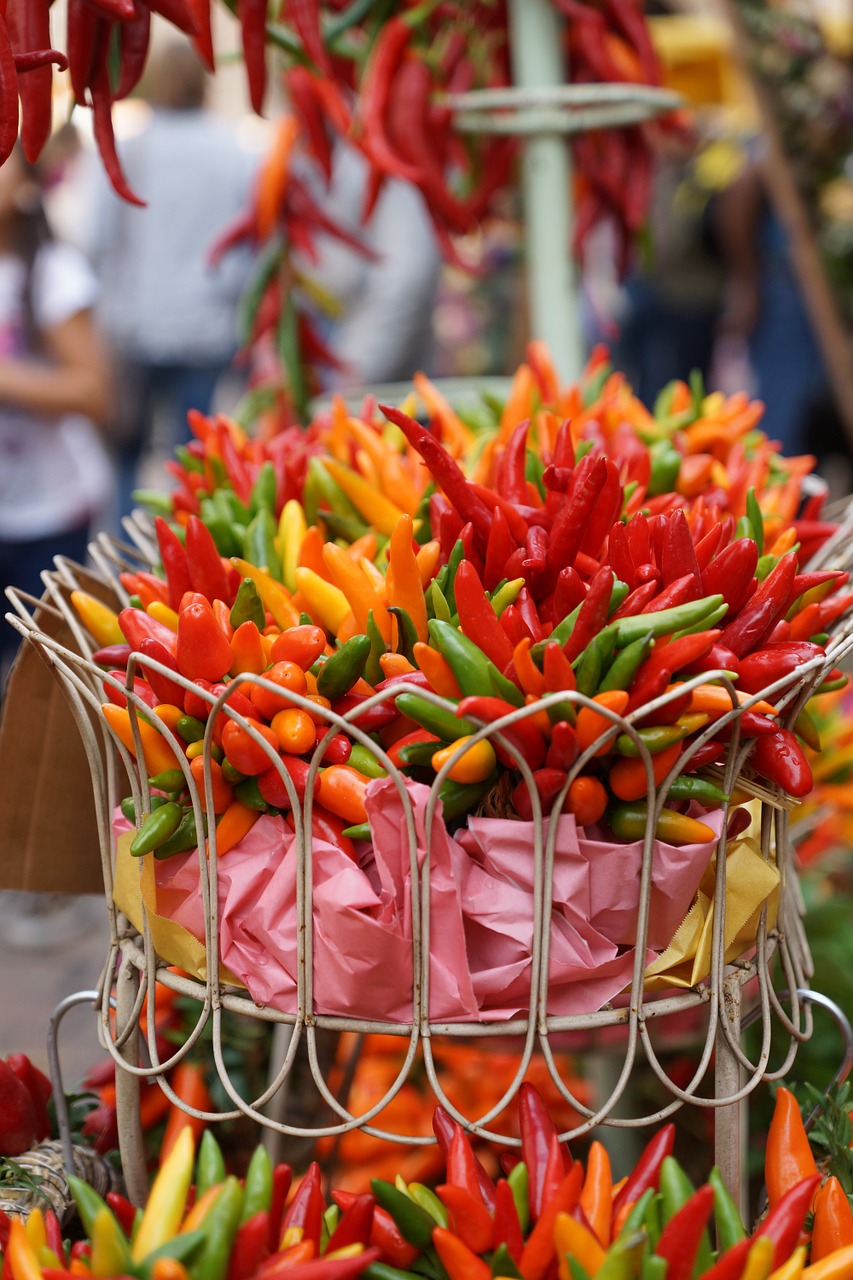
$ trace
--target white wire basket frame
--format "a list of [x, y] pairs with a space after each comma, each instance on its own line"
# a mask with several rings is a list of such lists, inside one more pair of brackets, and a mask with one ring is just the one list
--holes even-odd
[[[644, 992], [645, 948], [655, 849], [653, 821], [646, 832], [637, 906], [636, 948], [631, 982], [625, 998], [586, 1015], [556, 1016], [549, 1011], [549, 953], [556, 824], [542, 819], [559, 816], [569, 784], [599, 744], [578, 757], [550, 814], [542, 814], [529, 766], [500, 730], [532, 713], [528, 706], [476, 731], [476, 739], [491, 737], [511, 754], [532, 795], [534, 832], [530, 1001], [524, 1016], [493, 1022], [449, 1022], [430, 1019], [430, 837], [419, 869], [413, 817], [403, 778], [385, 752], [351, 721], [398, 692], [388, 688], [343, 717], [327, 710], [328, 738], [342, 729], [376, 755], [401, 794], [413, 889], [411, 1018], [396, 1023], [374, 1018], [367, 999], [363, 1017], [317, 1014], [314, 996], [311, 814], [316, 773], [326, 742], [315, 750], [302, 804], [286, 771], [278, 767], [293, 804], [297, 860], [298, 974], [296, 1008], [291, 1013], [257, 1005], [245, 990], [220, 980], [215, 832], [198, 856], [205, 923], [206, 977], [172, 973], [167, 958], [156, 954], [145, 909], [140, 933], [113, 905], [113, 810], [130, 790], [140, 819], [150, 809], [149, 779], [132, 754], [114, 736], [101, 712], [105, 686], [123, 692], [130, 708], [147, 716], [180, 758], [198, 827], [202, 830], [202, 803], [179, 740], [132, 692], [137, 658], [130, 659], [126, 680], [108, 674], [91, 660], [96, 647], [68, 601], [81, 569], [62, 557], [43, 576], [45, 595], [40, 603], [11, 588], [9, 621], [42, 656], [60, 683], [81, 735], [92, 778], [110, 930], [109, 952], [99, 990], [99, 1036], [116, 1063], [123, 1165], [130, 1190], [145, 1184], [137, 1090], [142, 1079], [156, 1079], [172, 1102], [209, 1121], [249, 1117], [283, 1137], [336, 1137], [356, 1128], [392, 1142], [421, 1145], [433, 1139], [387, 1131], [372, 1122], [409, 1078], [418, 1053], [436, 1102], [473, 1134], [511, 1146], [519, 1141], [492, 1123], [518, 1091], [534, 1053], [542, 1054], [559, 1093], [577, 1111], [579, 1122], [560, 1136], [567, 1141], [603, 1124], [629, 1129], [661, 1122], [686, 1104], [716, 1110], [716, 1157], [733, 1186], [738, 1185], [738, 1105], [764, 1080], [781, 1078], [789, 1072], [799, 1044], [813, 1032], [810, 1005], [803, 998], [812, 970], [789, 834], [789, 799], [759, 786], [761, 857], [775, 860], [780, 876], [779, 906], [772, 928], [762, 907], [753, 950], [733, 963], [725, 963], [726, 838], [721, 836], [716, 866], [712, 952], [708, 976], [691, 989], [661, 996]], [[407, 1049], [398, 1076], [385, 1095], [366, 1112], [353, 1114], [329, 1086], [320, 1064], [317, 1035], [325, 1031], [382, 1032], [400, 1037]], [[432, 1041], [438, 1037], [513, 1040], [517, 1047], [517, 1070], [503, 1098], [482, 1115], [466, 1115], [453, 1104], [436, 1070]], [[824, 677], [853, 647], [853, 629], [843, 620], [820, 657], [737, 706], [734, 688], [722, 672], [718, 677], [732, 695], [732, 711], [696, 737], [672, 772], [683, 772], [690, 755], [728, 723], [732, 733], [722, 785], [730, 792], [751, 748], [738, 729], [741, 712], [763, 698], [771, 698], [789, 725]], [[240, 1096], [222, 1056], [222, 1011], [236, 1012], [286, 1029], [286, 1051], [263, 1092], [253, 1100]], [[608, 1093], [589, 1106], [562, 1077], [554, 1048], [566, 1032], [598, 1033], [621, 1028], [622, 1064]], [[210, 1023], [216, 1073], [234, 1108], [224, 1112], [199, 1113], [176, 1098], [166, 1074], [189, 1053]], [[103, 533], [91, 547], [92, 562], [121, 605], [129, 600], [118, 574], [155, 563], [153, 532], [147, 516], [139, 512], [126, 526], [133, 543], [116, 542]], [[693, 1078], [684, 1085], [670, 1078], [654, 1042], [654, 1028], [693, 1010], [705, 1017]], [[158, 1050], [154, 1016], [158, 982], [198, 1003], [198, 1019], [182, 1044], [165, 1059]], [[307, 1054], [310, 1072], [326, 1114], [314, 1128], [289, 1123], [282, 1106], [299, 1047]], [[648, 1114], [615, 1117], [641, 1054], [661, 1086], [664, 1102]], [[605, 737], [626, 733], [634, 739], [647, 770], [649, 807], [655, 822], [672, 777], [655, 789], [650, 759], [631, 717], [604, 712], [612, 724]], [[759, 1053], [751, 1061], [740, 1043], [742, 1001], [761, 1027]], [[820, 558], [837, 566], [850, 551], [853, 510], [847, 509], [844, 527]], [[212, 693], [206, 733], [204, 787], [211, 797], [210, 749], [215, 712], [242, 719]], [[60, 616], [73, 638], [74, 648], [59, 643], [39, 627], [39, 608]], [[790, 1040], [783, 1062], [770, 1066], [772, 1024], [776, 1021]], [[454, 763], [450, 759], [436, 777], [426, 815], [430, 833], [439, 787]], [[564, 699], [586, 706], [584, 695], [560, 693], [542, 699], [542, 708]], [[140, 1047], [139, 1020], [147, 997], [148, 1041]], [[146, 658], [147, 665], [190, 687], [190, 682]], [[419, 691], [430, 703], [453, 708], [430, 691]], [[774, 989], [771, 960], [778, 969], [783, 997]], [[708, 673], [685, 682], [682, 692], [708, 679]]]

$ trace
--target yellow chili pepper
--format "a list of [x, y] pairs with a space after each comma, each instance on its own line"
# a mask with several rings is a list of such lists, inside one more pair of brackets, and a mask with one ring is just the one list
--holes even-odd
[[37, 1259], [36, 1253], [27, 1235], [26, 1229], [22, 1221], [18, 1218], [12, 1218], [10, 1225], [10, 1230], [7, 1254], [14, 1280], [43, 1280], [42, 1272]]
[[177, 632], [178, 626], [178, 613], [163, 602], [155, 600], [148, 605], [146, 612], [153, 618], [167, 627], [171, 630]]
[[173, 1237], [177, 1232], [184, 1214], [187, 1196], [193, 1172], [195, 1141], [192, 1130], [188, 1125], [180, 1133], [155, 1179], [132, 1245], [131, 1254], [133, 1263], [139, 1263]]
[[823, 1258], [804, 1269], [802, 1273], [802, 1280], [850, 1280], [853, 1275], [853, 1245], [848, 1245], [827, 1255]]
[[806, 1248], [801, 1245], [794, 1249], [789, 1258], [771, 1274], [770, 1280], [799, 1280], [805, 1270]]
[[397, 521], [403, 513], [402, 509], [350, 468], [331, 458], [323, 458], [322, 464], [357, 510], [381, 535], [390, 536]]
[[263, 606], [272, 616], [275, 622], [282, 630], [299, 624], [299, 612], [294, 605], [289, 590], [264, 570], [239, 557], [231, 557], [231, 563], [243, 577], [250, 577], [256, 584]]
[[560, 1212], [555, 1219], [554, 1228], [554, 1238], [557, 1249], [559, 1280], [572, 1280], [567, 1256], [573, 1256], [580, 1264], [588, 1276], [594, 1277], [605, 1258], [605, 1251], [597, 1239], [582, 1223], [577, 1221], [568, 1213]]
[[300, 547], [307, 528], [307, 523], [303, 507], [297, 499], [291, 499], [283, 506], [278, 525], [277, 549], [281, 558], [283, 583], [291, 593], [296, 590], [295, 571], [297, 567]]
[[748, 1253], [741, 1280], [768, 1280], [771, 1271], [773, 1254], [775, 1246], [767, 1236], [761, 1236], [756, 1238]]
[[327, 581], [314, 571], [300, 565], [295, 572], [295, 578], [297, 590], [303, 598], [311, 617], [330, 634], [337, 635], [343, 622], [351, 612], [350, 604], [346, 596], [338, 587]]
[[323, 556], [334, 585], [342, 593], [353, 613], [358, 630], [366, 634], [369, 611], [373, 612], [374, 620], [386, 644], [391, 640], [391, 618], [388, 614], [383, 600], [375, 585], [370, 581], [360, 565], [354, 564], [345, 550], [334, 543], [328, 542], [324, 545]]
[[127, 1241], [120, 1229], [110, 1209], [105, 1206], [97, 1212], [91, 1224], [90, 1232], [91, 1248], [91, 1270], [94, 1277], [110, 1277], [128, 1274], [130, 1259], [130, 1252]]
[[46, 1229], [43, 1212], [37, 1207], [30, 1212], [26, 1222], [27, 1239], [36, 1254], [47, 1245]]
[[[452, 780], [461, 783], [473, 783], [482, 781], [488, 777], [495, 768], [496, 758], [493, 747], [487, 739], [481, 739], [465, 750], [452, 766], [447, 775]], [[449, 745], [440, 749], [433, 754], [430, 762], [437, 773], [456, 751], [464, 744], [470, 741], [473, 735], [464, 735]]]
[[126, 643], [118, 621], [118, 613], [89, 593], [77, 589], [70, 593], [70, 600], [82, 622], [98, 646], [103, 647], [109, 645]]

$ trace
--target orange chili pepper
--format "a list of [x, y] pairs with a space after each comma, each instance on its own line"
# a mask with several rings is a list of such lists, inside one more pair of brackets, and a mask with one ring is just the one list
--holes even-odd
[[422, 544], [416, 555], [422, 586], [425, 589], [435, 575], [441, 556], [441, 549], [439, 541], [434, 539]]
[[513, 661], [517, 678], [525, 695], [533, 695], [538, 698], [543, 696], [547, 688], [545, 678], [534, 661], [530, 652], [533, 641], [528, 637], [524, 637], [515, 647], [513, 654]]
[[[233, 790], [223, 776], [221, 766], [216, 760], [210, 759], [210, 771], [214, 814], [222, 814], [229, 807], [233, 799]], [[202, 810], [206, 812], [206, 795], [204, 781], [204, 760], [203, 755], [198, 755], [190, 762], [190, 769], [198, 790]]]
[[574, 815], [580, 826], [588, 826], [600, 821], [604, 815], [608, 802], [607, 791], [598, 779], [588, 775], [580, 775], [570, 784], [566, 799], [566, 810]]
[[[582, 755], [605, 731], [613, 730], [613, 737], [619, 731], [613, 720], [591, 707], [583, 706], [577, 711], [576, 728], [579, 751]], [[593, 702], [617, 715], [622, 715], [627, 707], [629, 699], [629, 692], [622, 690], [613, 690], [595, 695]], [[606, 754], [612, 747], [612, 737], [611, 741], [599, 747], [594, 753], [597, 757]]]
[[447, 1229], [437, 1225], [433, 1230], [432, 1241], [439, 1258], [451, 1280], [491, 1280], [491, 1268], [457, 1236]]
[[580, 1204], [587, 1221], [601, 1244], [606, 1248], [610, 1242], [610, 1230], [612, 1207], [612, 1173], [610, 1159], [607, 1150], [599, 1140], [593, 1140], [588, 1151], [586, 1175], [580, 1197]]
[[[183, 1102], [199, 1111], [210, 1111], [211, 1099], [206, 1080], [206, 1071], [200, 1063], [184, 1059], [175, 1067], [168, 1081], [177, 1097]], [[192, 1116], [175, 1104], [171, 1104], [163, 1137], [160, 1146], [159, 1157], [161, 1164], [171, 1150], [181, 1130], [188, 1127], [193, 1131], [195, 1142], [199, 1140], [207, 1124], [205, 1120]]]
[[219, 819], [216, 825], [216, 843], [217, 855], [221, 857], [236, 845], [251, 829], [260, 816], [260, 811], [249, 808], [235, 799]]
[[765, 1157], [765, 1181], [767, 1189], [769, 1207], [773, 1208], [787, 1191], [800, 1182], [817, 1172], [815, 1160], [803, 1122], [798, 1102], [790, 1091], [780, 1085], [776, 1092], [774, 1111], [767, 1138]]
[[[153, 725], [137, 718], [137, 723], [147, 776], [155, 776], [164, 771], [177, 769], [179, 765], [176, 756], [164, 738]], [[112, 703], [103, 703], [102, 713], [107, 723], [118, 738], [135, 758], [136, 752], [129, 710], [125, 707], [119, 707]]]
[[380, 655], [379, 662], [384, 678], [388, 679], [394, 676], [411, 673], [418, 669], [402, 654], [388, 652]]
[[255, 621], [247, 620], [236, 629], [230, 638], [230, 643], [234, 659], [229, 673], [232, 677], [248, 672], [252, 674], [261, 674], [266, 666], [266, 655], [260, 632]]
[[413, 657], [418, 667], [426, 677], [433, 690], [441, 696], [453, 700], [461, 699], [462, 693], [446, 659], [429, 645], [419, 641], [413, 647]]
[[413, 522], [410, 515], [405, 514], [397, 521], [391, 536], [389, 546], [389, 563], [387, 579], [388, 602], [390, 606], [404, 609], [411, 619], [420, 642], [428, 642], [427, 608], [415, 551], [413, 547]]
[[352, 824], [360, 824], [368, 820], [364, 799], [369, 780], [349, 765], [332, 765], [317, 774], [317, 800], [330, 812]]
[[[610, 789], [617, 798], [626, 801], [642, 799], [647, 794], [648, 780], [645, 762], [640, 758], [619, 757], [609, 769], [608, 782]], [[669, 773], [681, 753], [681, 744], [677, 742], [652, 756], [652, 776], [656, 788]]]
[[844, 1246], [853, 1245], [853, 1214], [848, 1197], [837, 1177], [830, 1176], [818, 1191], [813, 1206], [814, 1218], [813, 1223], [810, 1256], [811, 1264]]

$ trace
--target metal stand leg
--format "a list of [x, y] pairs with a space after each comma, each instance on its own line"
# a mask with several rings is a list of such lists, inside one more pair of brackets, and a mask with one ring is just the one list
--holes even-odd
[[[148, 1183], [140, 1109], [140, 1081], [138, 1076], [119, 1067], [116, 1071], [116, 1104], [120, 1154], [128, 1198], [134, 1205], [143, 1206], [148, 1196]], [[134, 1007], [139, 980], [138, 971], [131, 965], [123, 961], [119, 968], [116, 983], [116, 1029], [119, 1042], [127, 1027]], [[121, 1048], [122, 1057], [135, 1067], [139, 1064], [139, 1036], [138, 1025], [134, 1025]]]
[[101, 994], [96, 990], [85, 990], [73, 994], [62, 1000], [52, 1012], [49, 1022], [47, 1044], [48, 1063], [58, 1128], [66, 1173], [72, 1174], [76, 1172], [70, 1122], [61, 1071], [58, 1049], [58, 1037], [59, 1025], [68, 1010], [80, 1004], [86, 1003], [94, 1006]]
[[[743, 1166], [742, 1151], [746, 1128], [743, 1102], [717, 1108], [715, 1115], [715, 1163], [719, 1168], [725, 1184], [745, 1215], [747, 1210], [745, 1181], [741, 1176]], [[736, 1094], [740, 1086], [740, 1064], [731, 1049], [724, 1030], [721, 1026], [716, 1033], [715, 1054], [715, 1097], [722, 1098]], [[725, 980], [723, 990], [723, 1008], [721, 1012], [734, 1039], [739, 1041], [741, 1020], [741, 990], [739, 973], [732, 973]]]

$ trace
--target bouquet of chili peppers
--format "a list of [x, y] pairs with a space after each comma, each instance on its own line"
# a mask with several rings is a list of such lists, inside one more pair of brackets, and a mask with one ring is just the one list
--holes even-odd
[[615, 1183], [606, 1149], [597, 1141], [590, 1146], [586, 1166], [572, 1157], [535, 1088], [523, 1084], [519, 1097], [520, 1153], [502, 1157], [506, 1172], [495, 1181], [479, 1162], [464, 1130], [438, 1107], [433, 1118], [434, 1131], [445, 1166], [445, 1180], [433, 1189], [416, 1181], [373, 1179], [369, 1195], [322, 1189], [319, 1166], [313, 1163], [292, 1194], [289, 1165], [273, 1165], [262, 1146], [253, 1155], [243, 1181], [229, 1174], [211, 1131], [205, 1131], [196, 1155], [190, 1128], [183, 1131], [163, 1163], [141, 1212], [115, 1192], [103, 1199], [79, 1178], [70, 1181], [86, 1237], [69, 1246], [52, 1214], [34, 1210], [27, 1219], [0, 1219], [0, 1246], [10, 1280], [59, 1280], [62, 1276], [138, 1277], [142, 1280], [266, 1280], [285, 1275], [300, 1280], [414, 1280], [486, 1280], [498, 1276], [527, 1280], [589, 1280], [711, 1277], [715, 1280], [846, 1280], [853, 1272], [853, 1213], [836, 1177], [821, 1181], [793, 1095], [780, 1087], [768, 1139], [766, 1173], [769, 1210], [751, 1234], [717, 1169], [697, 1190], [673, 1155], [675, 1127], [668, 1123], [653, 1135], [631, 1172]]
[[[161, 565], [121, 578], [134, 600], [116, 617], [77, 595], [76, 601], [94, 636], [118, 644], [95, 655], [113, 669], [103, 713], [118, 738], [135, 753], [137, 730], [156, 799], [133, 852], [164, 855], [197, 842], [193, 810], [181, 801], [190, 776], [202, 785], [207, 762], [220, 852], [246, 831], [265, 808], [287, 812], [304, 793], [315, 752], [315, 797], [341, 841], [367, 836], [365, 798], [371, 780], [396, 767], [417, 780], [441, 775], [445, 818], [455, 822], [503, 781], [511, 812], [525, 819], [560, 797], [582, 827], [606, 822], [615, 839], [635, 839], [645, 831], [650, 794], [665, 782], [668, 805], [657, 817], [658, 835], [682, 843], [709, 836], [708, 828], [682, 808], [691, 801], [713, 809], [731, 799], [715, 778], [735, 728], [751, 747], [744, 775], [802, 798], [812, 778], [801, 742], [814, 736], [806, 710], [787, 727], [777, 705], [800, 679], [824, 690], [844, 680], [825, 655], [832, 631], [851, 603], [844, 570], [804, 570], [802, 564], [836, 528], [819, 518], [820, 496], [800, 505], [800, 485], [809, 460], [783, 459], [756, 427], [760, 408], [676, 389], [649, 414], [599, 354], [579, 387], [561, 394], [535, 348], [495, 432], [478, 442], [479, 458], [469, 478], [457, 462], [473, 434], [430, 389], [434, 431], [392, 406], [355, 418], [339, 403], [328, 422], [311, 426], [318, 453], [303, 462], [301, 498], [292, 496], [297, 479], [266, 455], [289, 456], [289, 433], [261, 444], [223, 420], [192, 419], [197, 438], [172, 471], [181, 482], [170, 501], [177, 520], [155, 519]], [[555, 405], [518, 420], [523, 387]], [[171, 740], [134, 712], [155, 706]], [[129, 708], [123, 667], [134, 667]]]

